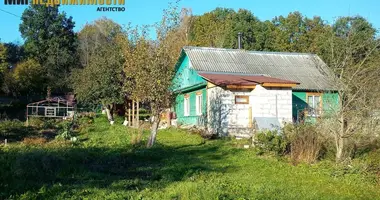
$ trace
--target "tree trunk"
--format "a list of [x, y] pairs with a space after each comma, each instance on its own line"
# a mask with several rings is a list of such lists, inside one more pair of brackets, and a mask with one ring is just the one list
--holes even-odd
[[135, 102], [136, 101], [132, 100], [132, 127], [135, 127]]
[[128, 126], [129, 121], [128, 120], [128, 101], [125, 100], [124, 105], [124, 119], [125, 119], [123, 123], [124, 126]]
[[344, 142], [344, 138], [342, 138], [342, 137], [338, 135], [337, 138], [336, 145], [337, 143], [336, 148], [336, 162], [341, 162], [343, 158], [343, 154]]
[[112, 107], [109, 105], [108, 105], [104, 108], [106, 108], [106, 111], [107, 117], [110, 122], [115, 120], [113, 118]]
[[149, 148], [153, 146], [155, 142], [158, 128], [160, 120], [159, 115], [155, 115], [154, 114], [153, 119], [154, 117], [151, 129], [151, 134], [148, 141], [147, 146]]
[[132, 103], [128, 102], [128, 122], [130, 127], [132, 123], [131, 122], [131, 104]]
[[341, 162], [343, 158], [344, 140], [343, 135], [344, 137], [345, 129], [345, 121], [344, 116], [342, 113], [340, 118], [341, 122], [341, 126], [340, 130], [336, 135], [335, 139], [336, 147], [336, 162]]
[[169, 128], [171, 125], [171, 109], [168, 109], [167, 113], [166, 113], [167, 127]]
[[136, 127], [139, 128], [139, 100], [137, 100], [136, 105], [137, 103], [136, 116]]

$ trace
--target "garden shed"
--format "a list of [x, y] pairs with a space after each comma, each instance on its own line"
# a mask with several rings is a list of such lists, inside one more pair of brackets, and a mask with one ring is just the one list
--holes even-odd
[[53, 118], [61, 118], [65, 119], [67, 118], [71, 118], [74, 116], [75, 106], [75, 102], [61, 97], [55, 97], [51, 98], [48, 98], [44, 100], [36, 102], [31, 103], [27, 105], [27, 110], [26, 114], [27, 116], [27, 120], [31, 117]]

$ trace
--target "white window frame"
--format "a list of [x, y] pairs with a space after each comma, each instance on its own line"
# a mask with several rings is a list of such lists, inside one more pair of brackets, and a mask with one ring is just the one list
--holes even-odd
[[198, 116], [202, 115], [202, 109], [203, 95], [201, 94], [197, 94], [196, 97], [196, 113]]
[[185, 96], [184, 99], [184, 116], [189, 116], [190, 114], [190, 98], [189, 96]]
[[[308, 114], [310, 116], [315, 117], [319, 117], [321, 115], [322, 111], [322, 95], [320, 94], [307, 94], [307, 103], [309, 107]], [[314, 104], [316, 103], [315, 100], [316, 97], [319, 97], [319, 103], [318, 105]], [[312, 102], [309, 102], [309, 97], [312, 97]]]

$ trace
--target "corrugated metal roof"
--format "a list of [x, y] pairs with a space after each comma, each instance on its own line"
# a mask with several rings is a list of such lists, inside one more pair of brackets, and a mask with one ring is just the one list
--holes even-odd
[[184, 47], [184, 50], [190, 59], [191, 67], [198, 71], [199, 73], [206, 72], [231, 73], [248, 74], [255, 74], [293, 81], [301, 83], [293, 89], [304, 90], [335, 90], [333, 82], [328, 78], [327, 74], [330, 73], [327, 69], [326, 65], [316, 54], [296, 53], [272, 52], [249, 51], [234, 49], [208, 48], [206, 47]]
[[298, 84], [298, 82], [270, 77], [265, 76], [261, 75], [251, 75], [245, 74], [247, 75], [228, 74], [205, 73], [203, 72], [198, 74], [207, 80], [217, 85], [245, 85], [245, 86], [261, 84], [266, 83], [277, 83], [294, 84]]

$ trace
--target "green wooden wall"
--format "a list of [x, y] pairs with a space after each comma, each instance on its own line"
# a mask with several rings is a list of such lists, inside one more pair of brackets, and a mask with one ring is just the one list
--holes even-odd
[[[178, 124], [187, 125], [202, 125], [202, 121], [203, 121], [206, 115], [207, 111], [207, 91], [205, 87], [204, 88], [196, 90], [190, 91], [189, 92], [177, 95], [176, 99], [176, 103], [175, 110], [177, 117], [177, 122]], [[202, 116], [198, 116], [196, 113], [196, 93], [198, 92], [201, 91], [202, 93]], [[188, 94], [190, 99], [190, 111], [189, 116], [184, 116], [184, 97], [187, 93]]]
[[[327, 116], [330, 114], [336, 112], [339, 107], [339, 97], [337, 93], [331, 92], [324, 92], [326, 93], [322, 93], [322, 101], [323, 115]], [[303, 110], [308, 107], [307, 106], [307, 101], [306, 96], [307, 98], [307, 92], [303, 91], [293, 91], [292, 94], [293, 114], [293, 119], [297, 119], [298, 110], [299, 111]]]
[[184, 55], [181, 59], [181, 63], [179, 67], [176, 72], [175, 76], [173, 80], [173, 87], [174, 91], [182, 90], [199, 85], [206, 85], [207, 81], [202, 78], [202, 77], [198, 75], [197, 71], [191, 68], [190, 67], [190, 63], [189, 59], [187, 55]]

